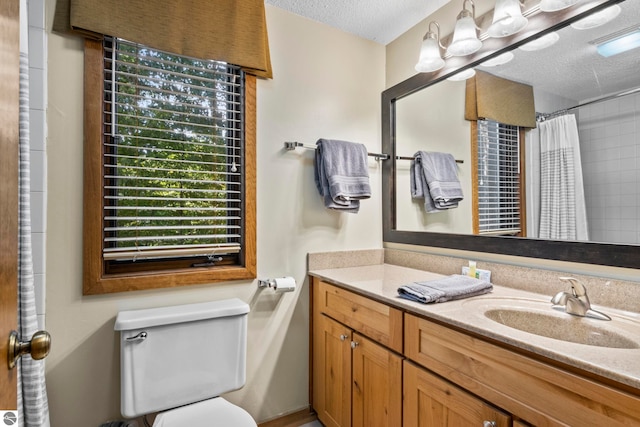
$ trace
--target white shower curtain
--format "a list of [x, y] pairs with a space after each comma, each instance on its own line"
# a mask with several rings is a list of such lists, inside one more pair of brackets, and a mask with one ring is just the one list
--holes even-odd
[[[18, 254], [19, 258], [18, 281], [18, 324], [21, 340], [29, 340], [38, 329], [35, 299], [35, 292], [31, 240], [30, 189], [30, 151], [29, 128], [29, 71], [27, 34], [26, 1], [22, 0], [20, 4], [21, 19], [20, 66], [19, 148], [19, 233]], [[44, 360], [35, 361], [27, 354], [20, 359], [18, 366], [18, 401], [19, 425], [28, 427], [43, 426], [48, 427], [50, 424], [44, 372]]]
[[540, 218], [539, 237], [547, 239], [568, 240], [588, 240], [588, 231], [578, 131], [574, 115], [565, 115], [539, 123], [540, 149]]
[[539, 128], [534, 128], [526, 131], [525, 136], [525, 150], [526, 166], [525, 170], [526, 200], [526, 223], [527, 237], [531, 237], [535, 238], [539, 237], [540, 217], [540, 135]]

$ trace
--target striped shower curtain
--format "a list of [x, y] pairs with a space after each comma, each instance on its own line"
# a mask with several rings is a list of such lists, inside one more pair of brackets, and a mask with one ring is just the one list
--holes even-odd
[[[23, 35], [27, 33], [26, 28], [21, 28], [27, 25], [26, 19], [21, 16], [20, 71], [19, 145], [19, 233], [18, 254], [19, 258], [18, 281], [18, 324], [20, 336], [23, 341], [30, 339], [38, 329], [35, 302], [35, 295], [31, 240], [30, 187], [30, 151], [29, 128], [29, 79], [28, 44]], [[28, 354], [20, 359], [18, 366], [18, 399], [19, 425], [29, 427], [50, 425], [44, 373], [44, 360], [34, 361]], [[21, 1], [20, 5], [21, 15], [26, 12], [26, 1]]]
[[540, 217], [539, 238], [563, 240], [588, 240], [588, 232], [584, 191], [577, 124], [574, 115], [565, 115], [539, 123], [540, 147]]

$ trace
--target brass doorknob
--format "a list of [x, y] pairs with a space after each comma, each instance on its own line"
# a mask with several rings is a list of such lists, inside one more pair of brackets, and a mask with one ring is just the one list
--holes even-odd
[[49, 354], [51, 346], [51, 337], [49, 333], [45, 331], [39, 331], [35, 333], [30, 341], [24, 342], [20, 342], [17, 331], [12, 331], [9, 338], [8, 355], [8, 363], [9, 369], [13, 369], [20, 357], [26, 354], [30, 354], [33, 359], [38, 360], [45, 358]]

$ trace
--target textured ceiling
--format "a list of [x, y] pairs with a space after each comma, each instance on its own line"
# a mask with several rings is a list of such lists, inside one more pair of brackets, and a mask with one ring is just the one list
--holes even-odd
[[496, 67], [479, 67], [487, 72], [529, 84], [548, 93], [552, 93], [581, 102], [640, 86], [640, 47], [608, 58], [600, 57], [591, 41], [630, 27], [640, 27], [640, 0], [628, 0], [620, 4], [622, 11], [614, 20], [602, 26], [586, 30], [577, 30], [569, 26], [559, 31], [560, 40], [551, 47], [536, 52], [526, 52], [516, 48], [513, 52], [516, 58], [507, 64]]
[[449, 0], [266, 0], [266, 3], [293, 13], [328, 25], [373, 41], [385, 45], [392, 41], [445, 4]]

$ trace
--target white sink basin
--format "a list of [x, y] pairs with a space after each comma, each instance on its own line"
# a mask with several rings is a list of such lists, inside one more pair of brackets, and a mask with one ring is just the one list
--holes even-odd
[[[493, 332], [523, 340], [522, 332], [546, 339], [558, 340], [564, 342], [611, 349], [640, 349], [640, 321], [620, 316], [612, 316], [614, 320], [608, 321], [576, 316], [552, 309], [550, 302], [525, 298], [516, 298], [494, 297], [489, 296], [470, 299], [463, 304], [465, 310], [476, 312], [479, 320], [483, 318], [491, 321], [494, 326], [490, 328]], [[533, 336], [527, 341], [534, 341]]]
[[558, 316], [552, 312], [548, 314], [532, 311], [516, 309], [498, 308], [485, 311], [484, 315], [488, 318], [503, 325], [525, 332], [549, 338], [581, 344], [600, 347], [634, 349], [640, 348], [640, 344], [608, 328], [607, 322], [601, 321], [601, 326], [587, 319], [569, 315]]

